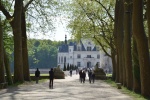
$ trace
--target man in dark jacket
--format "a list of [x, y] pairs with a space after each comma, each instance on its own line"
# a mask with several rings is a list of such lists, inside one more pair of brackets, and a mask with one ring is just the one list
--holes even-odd
[[90, 69], [88, 72], [89, 80], [90, 84], [91, 83], [92, 75], [92, 71]]
[[80, 70], [79, 73], [79, 79], [82, 84], [82, 79], [83, 81], [82, 76], [82, 70]]
[[35, 72], [36, 82], [37, 85], [38, 83], [38, 81], [40, 76], [40, 72], [38, 68], [37, 69]]
[[95, 78], [95, 74], [96, 73], [92, 72], [92, 78], [94, 84]]
[[82, 77], [83, 81], [81, 82], [85, 83], [86, 74], [84, 70], [82, 73]]
[[54, 74], [53, 68], [51, 68], [51, 70], [49, 72], [49, 80], [50, 78], [49, 88], [53, 88], [53, 86]]

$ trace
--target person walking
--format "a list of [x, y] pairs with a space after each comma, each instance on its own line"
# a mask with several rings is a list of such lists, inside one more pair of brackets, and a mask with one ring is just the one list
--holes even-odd
[[38, 68], [37, 69], [35, 72], [36, 82], [37, 85], [38, 83], [40, 75], [40, 72]]
[[82, 70], [80, 70], [79, 73], [79, 79], [82, 84]]
[[70, 70], [70, 75], [72, 78], [72, 70]]
[[53, 88], [53, 86], [54, 74], [53, 68], [51, 68], [51, 70], [49, 72], [49, 77], [50, 81], [49, 84], [49, 88]]
[[85, 79], [86, 75], [85, 71], [83, 71], [82, 74], [83, 83], [85, 83]]
[[95, 74], [96, 73], [92, 72], [92, 76], [91, 76], [92, 78], [93, 84], [95, 80]]
[[92, 71], [90, 70], [88, 71], [89, 83], [91, 83], [92, 75]]

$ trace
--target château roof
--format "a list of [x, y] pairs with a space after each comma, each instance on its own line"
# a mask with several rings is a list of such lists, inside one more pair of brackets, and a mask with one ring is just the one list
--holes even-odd
[[60, 46], [59, 45], [59, 50], [57, 51], [62, 52], [68, 52], [68, 45], [64, 44]]
[[[75, 42], [69, 42], [69, 44], [65, 44], [65, 43], [59, 46], [58, 51], [59, 52], [67, 52], [65, 53], [69, 52], [69, 47], [72, 46], [74, 51], [79, 51], [77, 49], [77, 45], [79, 45]], [[81, 51], [86, 51], [86, 49], [82, 41], [80, 40], [79, 42], [81, 46]], [[95, 45], [93, 49], [92, 47], [92, 51], [96, 51], [96, 47]]]

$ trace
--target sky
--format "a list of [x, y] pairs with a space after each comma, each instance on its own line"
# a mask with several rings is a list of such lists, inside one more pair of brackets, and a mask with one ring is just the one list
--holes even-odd
[[67, 40], [71, 38], [71, 35], [69, 29], [67, 28], [68, 20], [67, 18], [63, 16], [60, 16], [56, 18], [55, 22], [53, 22], [54, 26], [55, 26], [55, 30], [51, 32], [50, 30], [48, 33], [44, 34], [44, 35], [39, 33], [29, 34], [28, 35], [29, 38], [44, 39], [49, 39], [55, 41], [64, 41], [65, 39], [65, 35], [67, 35]]
[[71, 39], [69, 38], [71, 37], [69, 29], [67, 29], [67, 23], [65, 19], [63, 19], [60, 23], [60, 19], [59, 18], [58, 22], [54, 23], [56, 24], [56, 32], [55, 30], [54, 34], [55, 32], [54, 39], [52, 40], [61, 41], [65, 40], [65, 35], [67, 35], [67, 39]]

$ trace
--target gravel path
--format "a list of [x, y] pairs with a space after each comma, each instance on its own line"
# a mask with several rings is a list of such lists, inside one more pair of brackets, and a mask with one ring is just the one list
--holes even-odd
[[49, 89], [48, 85], [49, 81], [42, 83], [32, 85], [28, 85], [16, 87], [0, 90], [0, 100], [133, 100], [131, 97], [121, 93], [118, 89], [114, 88], [100, 80], [96, 80], [94, 84], [89, 84], [88, 80], [87, 78], [85, 83], [80, 83], [78, 78], [80, 77], [77, 75], [73, 75], [72, 77], [68, 76], [64, 79], [55, 79], [54, 82], [54, 87], [53, 89]]

